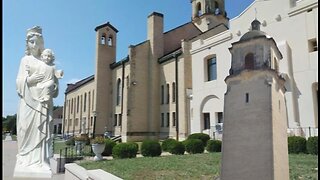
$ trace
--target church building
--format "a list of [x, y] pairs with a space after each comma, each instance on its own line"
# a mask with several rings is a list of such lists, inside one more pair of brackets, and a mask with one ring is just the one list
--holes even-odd
[[[239, 41], [240, 37], [250, 29], [250, 24], [256, 17], [261, 23], [261, 30], [274, 38], [284, 59], [275, 66], [286, 82], [285, 104], [287, 116], [288, 135], [314, 136], [318, 134], [318, 50], [317, 46], [318, 38], [318, 4], [316, 0], [285, 0], [281, 1], [273, 0], [266, 1], [256, 0], [239, 15], [231, 20], [227, 17], [224, 0], [191, 0], [190, 7], [191, 21], [164, 33], [164, 15], [158, 12], [154, 12], [149, 15], [147, 21], [147, 39], [139, 44], [129, 46], [128, 55], [120, 60], [116, 60], [117, 38], [118, 29], [109, 22], [96, 27], [96, 47], [95, 74], [73, 84], [69, 84], [65, 92], [65, 99], [63, 121], [63, 134], [74, 135], [79, 134], [98, 135], [108, 131], [114, 136], [119, 136], [124, 141], [140, 141], [147, 138], [159, 139], [176, 138], [183, 140], [192, 133], [197, 133], [201, 132], [209, 134], [211, 138], [221, 139], [223, 130], [223, 118], [224, 94], [227, 90], [227, 86], [224, 80], [228, 75], [231, 67], [231, 56], [229, 50], [233, 42]], [[272, 58], [267, 54], [265, 58]]]

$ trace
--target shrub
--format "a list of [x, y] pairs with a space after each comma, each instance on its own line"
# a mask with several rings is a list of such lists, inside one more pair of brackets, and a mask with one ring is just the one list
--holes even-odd
[[209, 140], [207, 143], [206, 150], [209, 152], [221, 152], [221, 146], [222, 142], [219, 140]]
[[72, 137], [66, 141], [65, 142], [66, 145], [70, 146], [74, 146], [75, 144], [75, 142], [74, 137]]
[[185, 146], [185, 149], [188, 153], [193, 154], [199, 153], [203, 153], [204, 149], [204, 145], [202, 141], [199, 139], [188, 139], [184, 142]]
[[291, 136], [289, 137], [288, 138], [288, 152], [291, 153], [296, 153], [294, 154], [302, 153], [306, 153], [306, 139], [304, 137], [296, 136]]
[[112, 154], [113, 158], [132, 158], [136, 157], [136, 155], [138, 151], [138, 147], [136, 143], [119, 143], [114, 146], [112, 150]]
[[112, 153], [113, 148], [116, 144], [116, 142], [115, 142], [110, 139], [106, 139], [105, 142], [105, 148], [103, 153], [101, 154], [104, 156], [110, 156]]
[[203, 143], [204, 146], [206, 146], [207, 142], [210, 138], [211, 137], [207, 134], [201, 133], [195, 133], [190, 135], [189, 134], [188, 139], [200, 139]]
[[146, 157], [151, 157], [160, 156], [162, 152], [161, 147], [159, 142], [154, 140], [145, 140], [142, 142], [141, 149], [141, 154]]
[[174, 139], [167, 139], [163, 141], [162, 144], [162, 150], [168, 152], [169, 152], [170, 148], [170, 147], [173, 143], [178, 142]]
[[309, 137], [307, 141], [307, 151], [309, 154], [313, 154], [318, 155], [318, 136], [314, 136], [316, 137]]
[[185, 146], [182, 142], [176, 141], [172, 141], [169, 148], [169, 152], [172, 154], [183, 155], [185, 151]]

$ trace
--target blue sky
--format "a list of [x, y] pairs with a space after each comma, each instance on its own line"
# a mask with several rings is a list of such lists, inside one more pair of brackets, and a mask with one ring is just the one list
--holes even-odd
[[[3, 38], [2, 45], [3, 55], [2, 60], [3, 66], [3, 74], [2, 78], [3, 88], [3, 103], [2, 116], [12, 115], [16, 113], [19, 99], [17, 94], [15, 81], [21, 59], [24, 55], [25, 47], [26, 30], [31, 27], [38, 25], [42, 27], [45, 44], [45, 48], [50, 48], [55, 52], [56, 58], [56, 68], [64, 70], [64, 78], [60, 80], [60, 90], [59, 95], [54, 101], [54, 105], [63, 105], [64, 93], [68, 83], [72, 83], [94, 74], [95, 44], [95, 27], [104, 23], [109, 22], [119, 30], [117, 37], [117, 60], [121, 59], [127, 55], [129, 45], [137, 44], [145, 40], [147, 35], [147, 16], [155, 11], [164, 14], [164, 30], [167, 31], [190, 21], [191, 19], [191, 5], [190, 0], [97, 0], [93, 1], [85, 0], [30, 0], [26, 1], [12, 0], [3, 0]], [[241, 13], [245, 8], [251, 4], [254, 0], [226, 0], [225, 4], [229, 19], [231, 19]]]

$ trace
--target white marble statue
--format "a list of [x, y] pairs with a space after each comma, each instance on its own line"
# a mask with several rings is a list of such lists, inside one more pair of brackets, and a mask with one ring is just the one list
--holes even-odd
[[53, 63], [54, 55], [52, 51], [44, 48], [44, 42], [41, 27], [37, 26], [27, 30], [26, 47], [25, 55], [21, 60], [18, 75], [16, 80], [17, 90], [20, 100], [17, 115], [17, 134], [18, 152], [14, 176], [22, 176], [26, 177], [30, 176], [47, 177], [51, 177], [52, 173], [51, 172], [49, 158], [53, 157], [52, 146], [52, 135], [53, 120], [52, 116], [53, 108], [53, 98], [57, 97], [58, 93], [58, 78], [62, 78], [63, 72], [61, 71], [56, 71]]

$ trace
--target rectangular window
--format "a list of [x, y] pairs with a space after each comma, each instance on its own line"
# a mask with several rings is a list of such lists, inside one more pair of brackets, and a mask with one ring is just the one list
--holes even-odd
[[94, 91], [93, 89], [92, 96], [92, 110], [94, 110]]
[[161, 88], [161, 104], [164, 104], [164, 85], [162, 85]]
[[204, 118], [204, 129], [207, 130], [205, 129], [210, 129], [210, 113], [205, 113], [203, 114]]
[[75, 120], [75, 126], [78, 126], [79, 122], [79, 119], [77, 117]]
[[117, 126], [117, 114], [114, 114], [114, 126]]
[[317, 43], [316, 39], [310, 39], [309, 41], [308, 39], [308, 44], [309, 52], [313, 52], [318, 51], [317, 44]]
[[223, 113], [222, 112], [219, 112], [217, 113], [218, 123], [223, 123]]
[[77, 114], [79, 111], [79, 95], [77, 98]]
[[71, 101], [71, 115], [73, 112], [73, 98]]
[[119, 114], [119, 126], [123, 125], [122, 124], [122, 116], [123, 115]]
[[69, 122], [69, 126], [72, 126], [72, 119], [70, 119]]
[[249, 93], [246, 93], [246, 103], [250, 102], [249, 101]]
[[86, 104], [87, 94], [85, 92], [84, 99], [84, 113], [86, 110]]
[[94, 125], [93, 124], [93, 117], [91, 117], [90, 120], [90, 126]]
[[164, 113], [161, 113], [161, 127], [164, 127]]
[[176, 92], [176, 86], [174, 81], [172, 84], [172, 102], [175, 102]]
[[207, 67], [208, 77], [208, 81], [216, 80], [217, 78], [217, 67], [216, 62], [216, 58], [215, 56], [207, 60]]
[[167, 120], [166, 127], [169, 127], [170, 121], [170, 113], [167, 113]]
[[174, 128], [176, 125], [176, 115], [174, 111], [172, 114], [172, 124]]
[[167, 85], [167, 104], [169, 104], [170, 100], [170, 88], [168, 83]]

